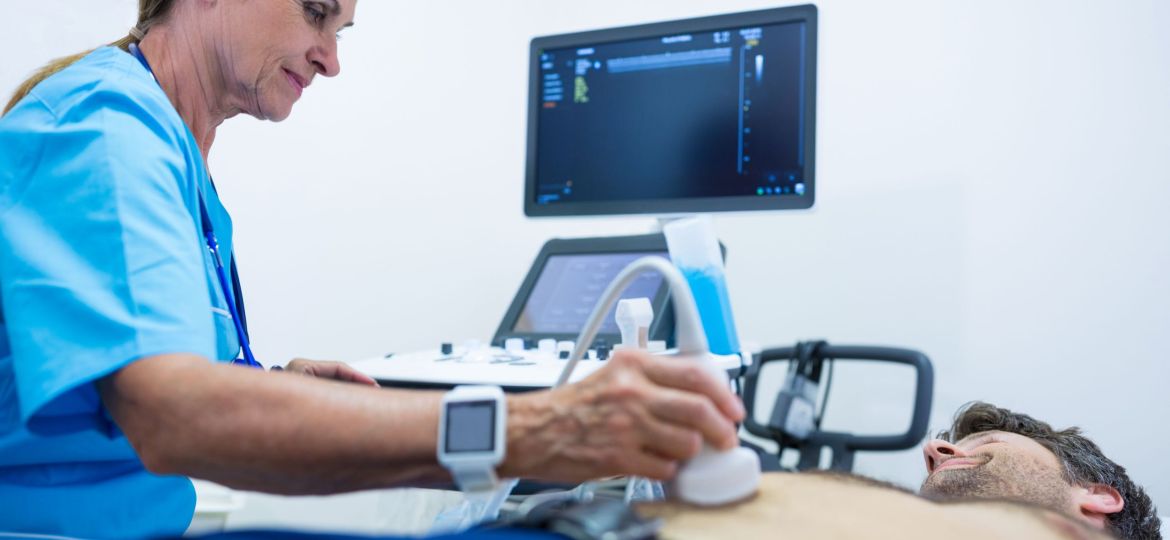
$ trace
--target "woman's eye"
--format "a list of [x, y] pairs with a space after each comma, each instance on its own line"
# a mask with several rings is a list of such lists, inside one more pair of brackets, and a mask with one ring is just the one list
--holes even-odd
[[305, 3], [304, 7], [306, 15], [313, 24], [320, 25], [326, 20], [326, 12], [318, 5], [314, 3]]

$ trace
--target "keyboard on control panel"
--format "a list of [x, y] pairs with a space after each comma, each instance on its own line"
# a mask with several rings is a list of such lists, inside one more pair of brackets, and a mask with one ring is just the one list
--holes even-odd
[[[394, 386], [443, 388], [459, 385], [496, 385], [518, 390], [547, 388], [552, 386], [566, 364], [572, 349], [571, 341], [534, 348], [507, 348], [484, 346], [454, 346], [445, 343], [439, 348], [409, 353], [393, 354], [388, 357], [352, 362], [352, 366], [386, 385]], [[591, 350], [589, 356], [580, 361], [572, 377], [575, 382], [603, 366], [608, 356], [608, 349]]]

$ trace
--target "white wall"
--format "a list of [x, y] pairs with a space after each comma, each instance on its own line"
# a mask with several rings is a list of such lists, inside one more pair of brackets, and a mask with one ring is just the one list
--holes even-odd
[[[1170, 463], [1165, 458], [1170, 317], [1170, 100], [1170, 4], [1161, 1], [824, 1], [820, 3], [818, 202], [810, 212], [721, 216], [717, 224], [727, 246], [734, 308], [744, 337], [770, 345], [819, 336], [836, 342], [900, 345], [924, 350], [935, 362], [937, 382], [933, 429], [942, 428], [960, 403], [979, 398], [1027, 412], [1061, 426], [1079, 424], [1165, 508], [1170, 508]], [[538, 248], [548, 237], [637, 233], [649, 229], [649, 219], [529, 220], [522, 216], [527, 42], [536, 35], [768, 7], [773, 3], [747, 0], [597, 1], [530, 0], [397, 2], [364, 0], [342, 44], [343, 76], [310, 87], [290, 120], [277, 126], [240, 118], [224, 124], [210, 164], [234, 218], [256, 352], [270, 363], [297, 356], [354, 359], [491, 334]], [[133, 21], [134, 1], [121, 0], [1, 2], [10, 16], [0, 20], [0, 87], [5, 93], [41, 61], [118, 37]], [[840, 370], [828, 420], [833, 427], [866, 431], [903, 428], [912, 380], [903, 372], [860, 367]], [[916, 452], [862, 457], [858, 470], [914, 486], [924, 477]]]

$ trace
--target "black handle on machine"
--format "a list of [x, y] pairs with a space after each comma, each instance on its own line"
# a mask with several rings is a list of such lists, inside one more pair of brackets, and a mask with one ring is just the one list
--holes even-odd
[[[908, 349], [868, 346], [834, 346], [823, 342], [799, 344], [795, 347], [782, 347], [763, 350], [755, 359], [744, 380], [744, 402], [749, 413], [744, 422], [745, 428], [752, 434], [792, 446], [819, 447], [829, 446], [835, 448], [853, 450], [898, 450], [914, 447], [926, 436], [933, 397], [933, 370], [931, 362], [923, 353]], [[811, 347], [811, 356], [817, 360], [830, 359], [837, 361], [874, 361], [910, 365], [916, 369], [916, 387], [913, 413], [910, 425], [905, 433], [893, 435], [863, 436], [840, 432], [813, 431], [806, 440], [798, 440], [780, 430], [759, 423], [753, 418], [756, 388], [760, 371], [765, 364], [776, 361], [794, 361], [802, 352], [801, 347]]]

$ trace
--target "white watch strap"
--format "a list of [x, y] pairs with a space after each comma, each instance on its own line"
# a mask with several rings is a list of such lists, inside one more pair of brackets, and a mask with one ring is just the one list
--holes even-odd
[[450, 470], [456, 483], [462, 491], [466, 493], [491, 491], [495, 489], [498, 483], [494, 469], [490, 466], [483, 467], [463, 468], [457, 468]]

